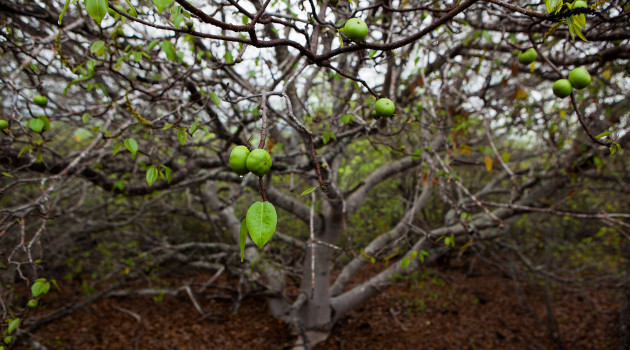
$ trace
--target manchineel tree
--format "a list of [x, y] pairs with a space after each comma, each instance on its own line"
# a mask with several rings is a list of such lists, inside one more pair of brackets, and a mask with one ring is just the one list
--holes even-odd
[[[630, 2], [622, 1], [581, 2], [476, 0], [454, 1], [337, 1], [35, 0], [0, 0], [1, 38], [0, 223], [0, 245], [2, 338], [7, 343], [125, 286], [126, 281], [171, 266], [191, 266], [239, 276], [244, 289], [263, 288], [272, 313], [297, 334], [296, 344], [308, 348], [325, 338], [336, 321], [392, 284], [392, 277], [411, 272], [442, 254], [479, 254], [492, 247], [516, 258], [524, 271], [554, 284], [585, 283], [604, 274], [628, 298], [627, 262], [630, 234], [628, 152], [630, 113]], [[84, 279], [86, 271], [97, 277], [84, 281], [91, 291], [81, 302], [34, 318], [27, 311], [63, 277]], [[585, 89], [569, 91], [568, 99], [555, 98], [551, 86], [580, 66], [593, 78]], [[349, 18], [363, 19], [369, 29], [364, 39], [342, 33]], [[250, 152], [245, 168], [232, 172], [231, 150], [242, 145]], [[365, 281], [352, 280], [363, 265], [386, 260], [382, 270]], [[374, 103], [383, 97], [394, 102], [395, 115], [377, 119]], [[270, 171], [262, 171], [260, 162], [250, 167], [249, 156], [260, 151], [270, 152]], [[628, 309], [620, 310], [621, 344], [628, 344]], [[551, 257], [548, 249], [540, 249], [532, 231], [546, 235], [545, 244], [557, 248]], [[18, 299], [9, 285], [27, 283], [29, 295]], [[527, 50], [529, 57], [519, 65], [518, 55]]]

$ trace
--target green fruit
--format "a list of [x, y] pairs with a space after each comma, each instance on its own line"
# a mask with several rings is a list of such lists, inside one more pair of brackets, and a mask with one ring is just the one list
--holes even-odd
[[230, 166], [233, 171], [240, 175], [246, 175], [249, 171], [246, 164], [250, 152], [246, 146], [237, 146], [231, 151], [229, 159]]
[[394, 114], [395, 108], [395, 104], [390, 99], [384, 98], [380, 98], [375, 104], [375, 110], [376, 114], [380, 117], [388, 117]]
[[573, 9], [580, 8], [586, 8], [588, 7], [585, 1], [576, 1], [573, 5]]
[[368, 30], [367, 24], [362, 20], [358, 18], [352, 18], [347, 21], [343, 29], [344, 34], [350, 39], [355, 42], [360, 42], [364, 39], [367, 34]]
[[583, 89], [591, 83], [591, 76], [585, 68], [579, 67], [572, 70], [569, 75], [568, 79], [574, 88], [579, 89]]
[[0, 120], [0, 130], [2, 130], [7, 129], [9, 125], [7, 121], [5, 120]]
[[518, 55], [518, 59], [519, 63], [526, 65], [530, 64], [536, 60], [538, 55], [535, 49], [533, 48], [529, 48], [529, 49], [523, 52]]
[[566, 79], [559, 79], [554, 83], [552, 88], [554, 95], [560, 98], [564, 98], [570, 95], [571, 93], [572, 87], [570, 82]]
[[256, 175], [260, 177], [264, 176], [268, 172], [272, 165], [272, 160], [270, 154], [266, 150], [262, 149], [256, 149], [251, 151], [247, 159], [246, 163], [247, 169]]
[[48, 102], [48, 100], [45, 96], [39, 95], [38, 95], [33, 98], [33, 102], [38, 105], [42, 107], [46, 106]]

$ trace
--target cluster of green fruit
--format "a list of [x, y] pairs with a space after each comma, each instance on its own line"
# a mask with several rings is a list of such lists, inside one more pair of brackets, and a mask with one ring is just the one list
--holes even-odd
[[572, 91], [572, 88], [581, 89], [587, 87], [591, 82], [591, 76], [585, 68], [581, 67], [577, 67], [572, 70], [569, 75], [567, 79], [559, 79], [554, 83], [552, 88], [554, 95], [560, 98], [564, 98], [570, 95]]
[[[362, 42], [368, 32], [368, 27], [366, 23], [362, 20], [358, 18], [351, 18], [346, 21], [342, 31], [348, 38], [357, 43]], [[381, 117], [388, 117], [393, 115], [395, 111], [395, 104], [390, 99], [384, 98], [380, 98], [375, 104], [375, 116], [377, 119]]]
[[272, 160], [270, 155], [265, 149], [254, 149], [251, 153], [246, 146], [236, 146], [231, 152], [229, 159], [230, 166], [232, 170], [241, 176], [251, 172], [259, 177], [263, 176], [268, 172], [272, 165]]

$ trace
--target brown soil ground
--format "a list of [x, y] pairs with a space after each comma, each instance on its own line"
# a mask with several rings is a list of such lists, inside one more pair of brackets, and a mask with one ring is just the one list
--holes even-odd
[[[477, 260], [451, 263], [445, 267], [425, 269], [398, 282], [383, 293], [347, 315], [336, 325], [327, 341], [316, 345], [318, 349], [554, 349], [549, 336], [543, 287], [520, 282], [516, 284], [500, 271]], [[34, 340], [50, 349], [287, 349], [296, 341], [282, 323], [272, 317], [263, 299], [254, 295], [244, 298], [235, 314], [233, 300], [220, 298], [233, 295], [226, 289], [221, 289], [220, 285], [234, 287], [237, 283], [222, 277], [218, 288], [213, 287], [195, 295], [201, 306], [209, 315], [203, 320], [185, 291], [175, 296], [130, 296], [105, 298], [39, 330], [23, 341], [19, 349], [32, 349]], [[618, 349], [618, 315], [620, 300], [618, 294], [603, 290], [575, 292], [555, 290], [553, 308], [565, 349]], [[159, 281], [139, 280], [128, 285], [128, 291], [135, 288], [160, 287], [168, 283], [172, 289], [189, 283], [195, 291], [211, 278], [211, 273], [190, 271], [184, 276], [168, 276]], [[64, 281], [61, 292], [51, 292], [43, 302], [43, 308], [36, 313], [43, 314], [81, 296], [81, 290]], [[369, 265], [360, 273], [359, 280], [367, 277], [381, 266]]]

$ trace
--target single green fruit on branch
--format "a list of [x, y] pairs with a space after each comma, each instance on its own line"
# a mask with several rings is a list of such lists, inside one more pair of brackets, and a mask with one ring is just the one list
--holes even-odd
[[519, 63], [526, 65], [530, 64], [536, 60], [538, 55], [535, 49], [534, 48], [530, 48], [525, 51], [521, 53], [518, 55], [518, 59]]
[[559, 79], [554, 83], [552, 88], [554, 95], [560, 98], [564, 98], [570, 95], [572, 90], [572, 86], [569, 80], [565, 79]]
[[2, 130], [7, 129], [9, 125], [7, 121], [5, 120], [0, 120], [0, 130]]
[[580, 67], [573, 69], [570, 73], [568, 78], [573, 87], [577, 89], [583, 89], [591, 83], [591, 76], [585, 68]]
[[246, 175], [249, 171], [247, 167], [246, 162], [250, 153], [250, 152], [246, 146], [237, 146], [231, 151], [229, 159], [230, 166], [233, 171], [240, 175]]
[[382, 117], [388, 117], [394, 114], [395, 110], [395, 105], [392, 100], [385, 98], [380, 98], [375, 104], [375, 112], [377, 116]]
[[263, 176], [268, 172], [272, 165], [272, 160], [270, 154], [266, 150], [262, 149], [255, 149], [249, 153], [246, 162], [247, 169], [259, 177]]
[[362, 20], [358, 18], [352, 18], [347, 20], [343, 29], [343, 32], [348, 38], [357, 43], [361, 42], [364, 39], [368, 32], [368, 28], [366, 23]]
[[33, 102], [39, 106], [43, 107], [47, 105], [48, 101], [48, 100], [45, 96], [39, 95], [38, 95], [33, 98]]

